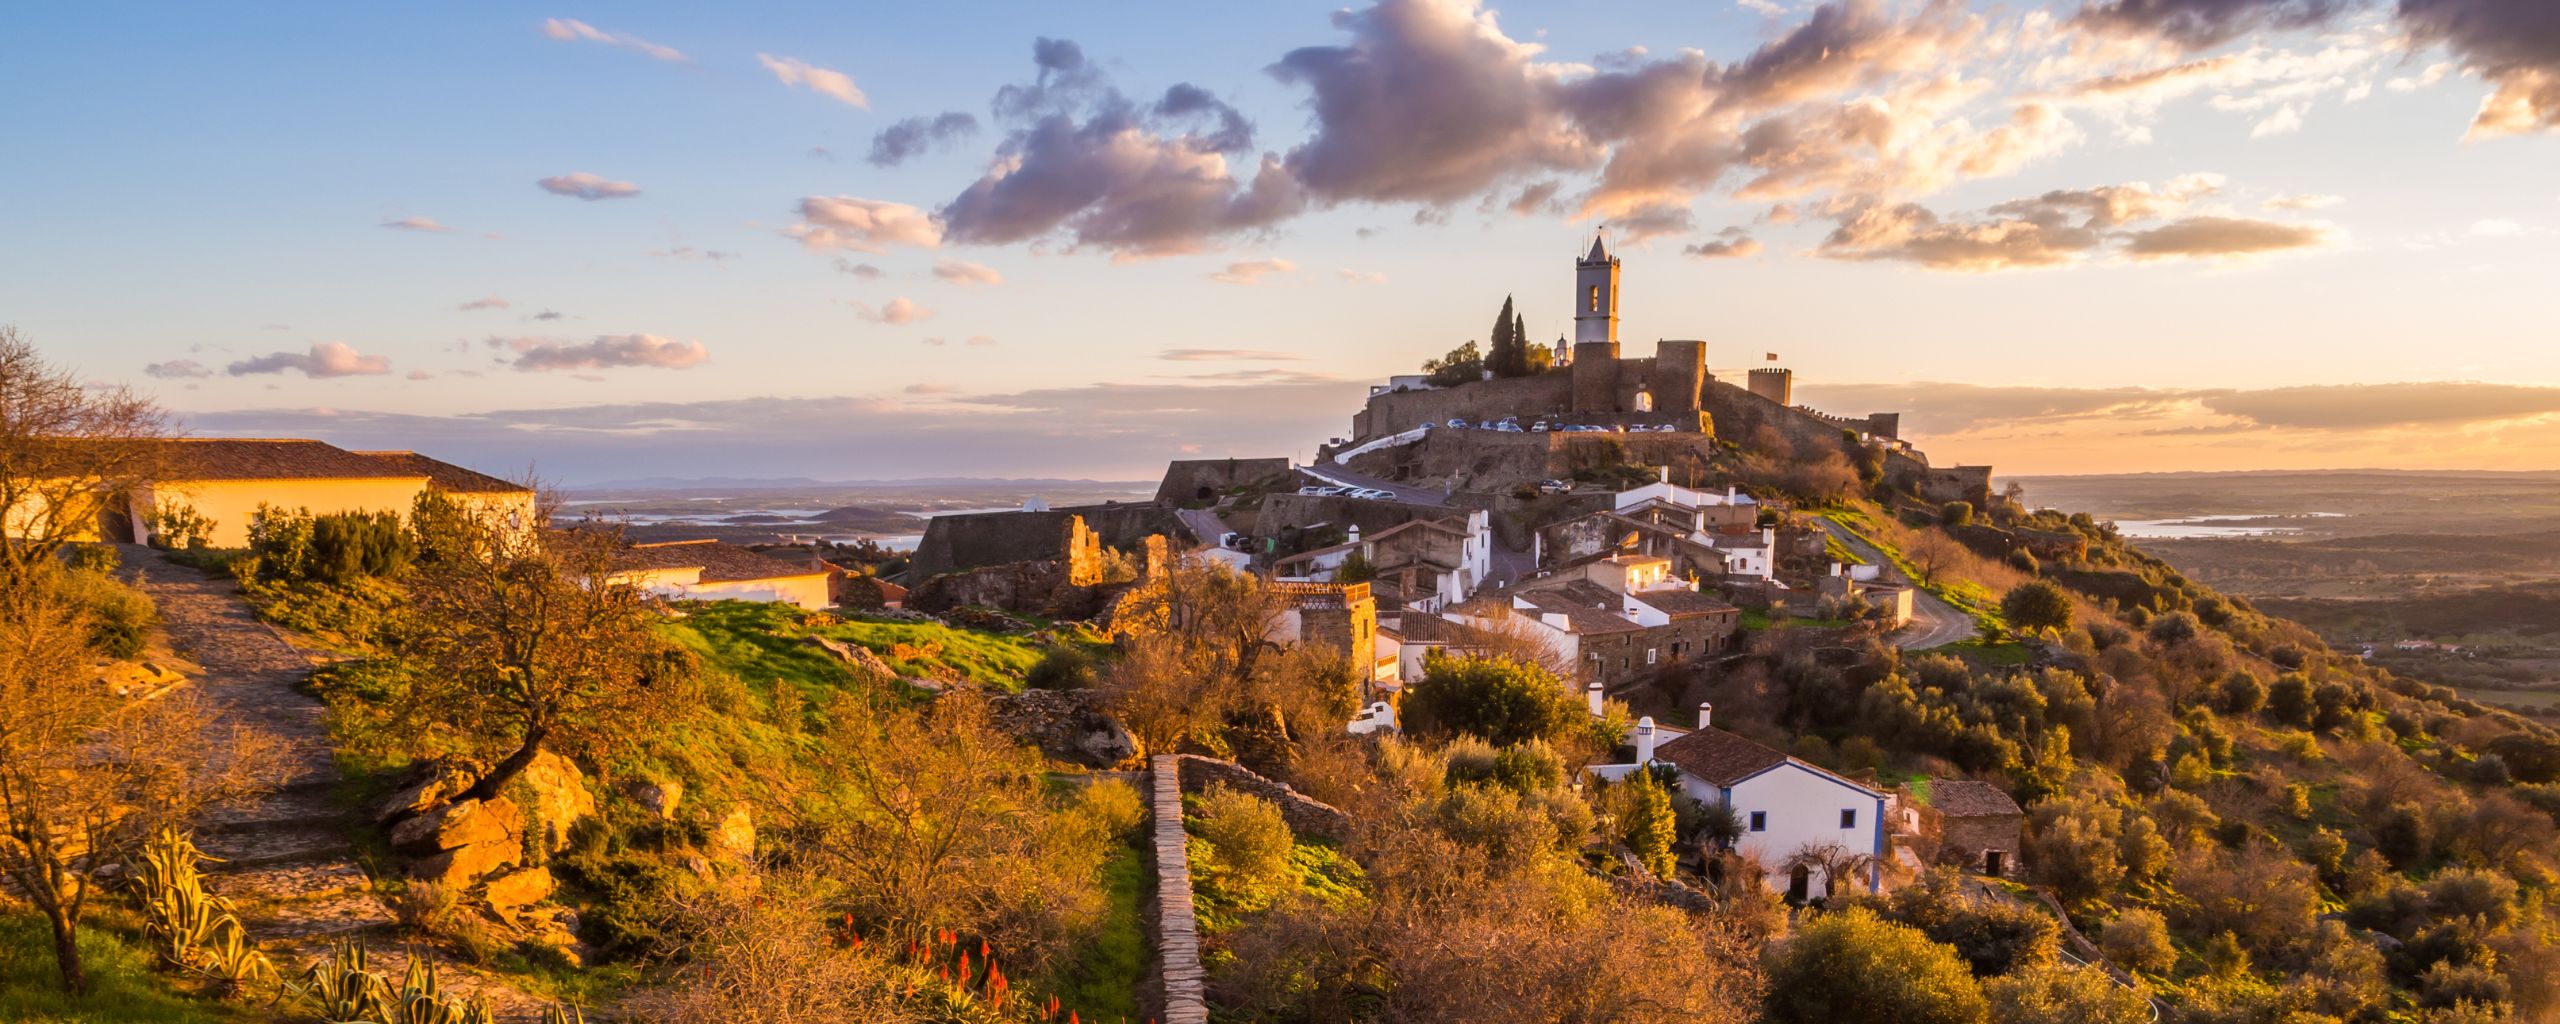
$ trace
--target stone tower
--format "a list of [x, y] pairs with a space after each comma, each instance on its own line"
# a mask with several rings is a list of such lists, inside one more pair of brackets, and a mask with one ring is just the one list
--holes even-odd
[[1576, 260], [1574, 297], [1574, 345], [1570, 367], [1573, 410], [1582, 413], [1615, 411], [1617, 395], [1618, 327], [1620, 260], [1605, 248], [1605, 235], [1596, 233], [1588, 254]]

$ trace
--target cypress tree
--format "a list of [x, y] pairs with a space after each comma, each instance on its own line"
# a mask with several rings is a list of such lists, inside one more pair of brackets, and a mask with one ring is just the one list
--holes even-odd
[[1515, 314], [1512, 323], [1513, 348], [1517, 353], [1517, 376], [1529, 376], [1535, 369], [1531, 352], [1534, 343], [1526, 330], [1524, 316]]
[[1496, 377], [1505, 378], [1525, 375], [1526, 361], [1522, 340], [1515, 327], [1516, 316], [1512, 297], [1507, 295], [1503, 306], [1494, 324], [1487, 356], [1487, 364]]

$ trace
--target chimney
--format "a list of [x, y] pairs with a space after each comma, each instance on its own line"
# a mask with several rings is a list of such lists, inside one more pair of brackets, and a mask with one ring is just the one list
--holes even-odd
[[1835, 560], [1830, 566], [1830, 576], [1835, 577], [1842, 575], [1843, 564]]
[[1666, 484], [1669, 483], [1669, 466], [1666, 464], [1658, 467], [1658, 481]]
[[1355, 522], [1348, 527], [1347, 536], [1347, 543], [1356, 544], [1360, 542], [1360, 527]]
[[1655, 737], [1655, 725], [1650, 716], [1641, 718], [1635, 729], [1636, 745], [1636, 763], [1640, 768], [1651, 764], [1653, 760]]
[[1698, 716], [1698, 728], [1703, 731], [1712, 727], [1712, 702], [1700, 702]]
[[1596, 717], [1600, 717], [1605, 714], [1603, 685], [1595, 679], [1586, 689], [1589, 713]]

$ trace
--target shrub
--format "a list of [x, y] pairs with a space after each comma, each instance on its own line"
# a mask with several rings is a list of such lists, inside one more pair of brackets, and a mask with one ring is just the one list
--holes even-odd
[[2049, 629], [2057, 630], [2069, 628], [2073, 610], [2068, 594], [2055, 584], [2040, 579], [2027, 581], [2013, 588], [2001, 599], [2002, 613], [2014, 630], [2031, 633]]
[[2059, 929], [2050, 918], [2024, 905], [2003, 900], [1976, 900], [1963, 891], [1963, 877], [1949, 869], [1936, 869], [1893, 894], [1886, 904], [1885, 915], [1892, 920], [1919, 928], [1933, 940], [1950, 945], [1977, 977], [2004, 975], [2052, 963], [2059, 949]]
[[1097, 825], [1102, 832], [1117, 837], [1128, 837], [1146, 820], [1148, 813], [1144, 800], [1133, 786], [1117, 780], [1102, 780], [1086, 786], [1075, 803], [1075, 810]]
[[1941, 525], [1958, 528], [1970, 525], [1974, 519], [1975, 509], [1971, 503], [1963, 501], [1950, 501], [1941, 506], [1938, 513], [1938, 519]]
[[150, 628], [156, 621], [156, 608], [147, 596], [100, 571], [72, 571], [62, 575], [69, 598], [82, 606], [86, 614], [90, 644], [100, 654], [117, 660], [138, 657], [145, 648]]
[[1621, 821], [1622, 839], [1644, 865], [1657, 877], [1670, 878], [1677, 863], [1672, 850], [1676, 834], [1676, 818], [1667, 793], [1652, 771], [1638, 771], [1627, 779], [1625, 807]]
[[1079, 690], [1091, 688], [1096, 678], [1094, 658], [1081, 647], [1061, 645], [1048, 649], [1025, 674], [1025, 685], [1031, 688], [1049, 690]]
[[2176, 962], [2176, 950], [2170, 938], [2165, 918], [2155, 910], [2136, 908], [2125, 912], [2102, 926], [2098, 945], [2108, 960], [2126, 969], [2153, 974], [2166, 973]]
[[1203, 852], [1192, 865], [1204, 886], [1243, 906], [1267, 905], [1291, 871], [1290, 857], [1295, 841], [1278, 808], [1267, 800], [1222, 785], [1214, 785], [1198, 799], [1197, 811], [1188, 828]]
[[1433, 657], [1428, 660], [1423, 678], [1407, 686], [1401, 714], [1406, 730], [1420, 738], [1442, 738], [1460, 735], [1474, 735], [1500, 747], [1537, 739], [1553, 740], [1590, 719], [1583, 703], [1570, 695], [1564, 683], [1542, 668], [1502, 659], [1474, 657], [1456, 658]]
[[1988, 981], [1985, 986], [1992, 1024], [2148, 1024], [2153, 1020], [2151, 1003], [2139, 992], [2125, 988], [2094, 968], [2047, 965]]
[[2194, 614], [2182, 611], [2167, 613], [2152, 619], [2145, 628], [2147, 637], [2155, 644], [2170, 646], [2194, 639], [2202, 630], [2203, 626]]
[[1865, 1021], [1894, 1021], [1909, 1024], [1983, 1024], [1989, 1011], [1979, 986], [1953, 948], [1933, 941], [1916, 928], [1883, 920], [1863, 907], [1820, 916], [1774, 955], [1768, 968], [1767, 1019], [1776, 1024], [1848, 1024]]

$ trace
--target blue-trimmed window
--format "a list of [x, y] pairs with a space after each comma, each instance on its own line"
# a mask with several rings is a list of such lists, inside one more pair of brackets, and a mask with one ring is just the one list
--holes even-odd
[[1844, 829], [1851, 829], [1856, 827], [1857, 819], [1857, 811], [1853, 808], [1843, 808], [1840, 813], [1840, 827]]
[[1749, 814], [1748, 830], [1752, 832], [1765, 832], [1767, 825], [1767, 813], [1763, 811], [1754, 811]]

